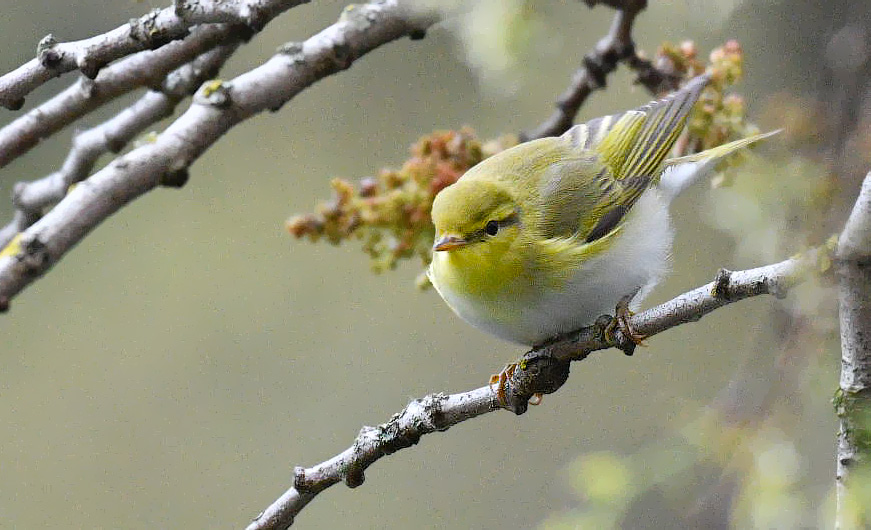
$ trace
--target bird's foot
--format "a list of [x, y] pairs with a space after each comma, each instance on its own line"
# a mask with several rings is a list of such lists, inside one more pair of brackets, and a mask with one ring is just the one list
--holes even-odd
[[[629, 295], [620, 299], [615, 309], [615, 315], [605, 327], [604, 332], [604, 338], [610, 344], [619, 348], [627, 355], [632, 355], [636, 346], [647, 346], [643, 341], [648, 336], [637, 332], [632, 327], [630, 323], [630, 318], [635, 314], [629, 308], [629, 304], [634, 295]], [[622, 336], [629, 340], [618, 340], [616, 333], [618, 329], [621, 332]]]
[[[506, 365], [500, 373], [491, 375], [489, 381], [489, 385], [492, 391], [496, 394], [497, 402], [501, 408], [511, 409], [510, 403], [507, 396], [507, 385], [508, 381], [512, 376], [518, 367], [518, 363], [511, 363]], [[536, 406], [542, 403], [543, 397], [543, 393], [535, 393], [529, 398], [528, 404]]]

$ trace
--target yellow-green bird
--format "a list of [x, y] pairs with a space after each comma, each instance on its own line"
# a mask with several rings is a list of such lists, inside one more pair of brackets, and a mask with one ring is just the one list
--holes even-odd
[[753, 136], [685, 157], [666, 158], [686, 125], [687, 117], [709, 79], [701, 75], [670, 96], [637, 109], [574, 126], [565, 134], [521, 144], [484, 160], [438, 194], [431, 209], [436, 235], [428, 277], [449, 306], [467, 322], [499, 337], [527, 345], [538, 345], [560, 334], [591, 325], [600, 315], [612, 313], [620, 300], [631, 295], [633, 309], [668, 271], [673, 234], [668, 211], [671, 200], [694, 179], [713, 170], [722, 158], [773, 133]]

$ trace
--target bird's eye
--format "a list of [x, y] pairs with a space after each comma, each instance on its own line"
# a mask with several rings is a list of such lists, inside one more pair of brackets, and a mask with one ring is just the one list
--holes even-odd
[[485, 226], [484, 231], [487, 235], [491, 236], [495, 236], [497, 234], [499, 227], [499, 223], [494, 220], [489, 220]]

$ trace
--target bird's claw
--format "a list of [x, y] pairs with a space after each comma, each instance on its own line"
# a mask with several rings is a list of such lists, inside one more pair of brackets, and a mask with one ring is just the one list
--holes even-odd
[[[627, 355], [631, 355], [635, 346], [647, 346], [643, 341], [649, 336], [637, 332], [633, 329], [630, 323], [630, 318], [635, 314], [629, 308], [629, 304], [633, 296], [624, 296], [617, 304], [615, 310], [615, 315], [604, 329], [604, 337], [607, 342], [621, 348]], [[618, 329], [624, 337], [629, 339], [632, 344], [621, 345], [617, 338], [616, 333]]]
[[516, 363], [512, 363], [507, 365], [506, 365], [500, 373], [491, 375], [488, 383], [491, 390], [496, 394], [497, 402], [501, 408], [506, 408], [507, 404], [506, 387], [507, 380], [517, 367]]
[[[497, 402], [501, 408], [511, 409], [507, 394], [507, 383], [514, 373], [518, 366], [518, 363], [511, 363], [506, 365], [500, 373], [491, 375], [488, 383], [491, 390], [496, 394]], [[529, 398], [528, 404], [535, 406], [541, 404], [543, 397], [543, 393], [535, 393]]]

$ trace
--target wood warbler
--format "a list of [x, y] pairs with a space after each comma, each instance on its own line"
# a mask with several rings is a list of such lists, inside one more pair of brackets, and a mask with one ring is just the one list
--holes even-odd
[[686, 125], [687, 117], [709, 79], [701, 75], [670, 96], [635, 109], [574, 126], [562, 136], [539, 139], [510, 148], [481, 162], [436, 196], [431, 212], [436, 231], [433, 260], [427, 274], [444, 300], [464, 321], [504, 339], [535, 346], [561, 334], [593, 324], [600, 315], [612, 313], [620, 300], [629, 295], [633, 309], [668, 271], [673, 235], [668, 212], [669, 203], [689, 183], [712, 170], [726, 156], [773, 133], [752, 136], [689, 156], [666, 158]]

